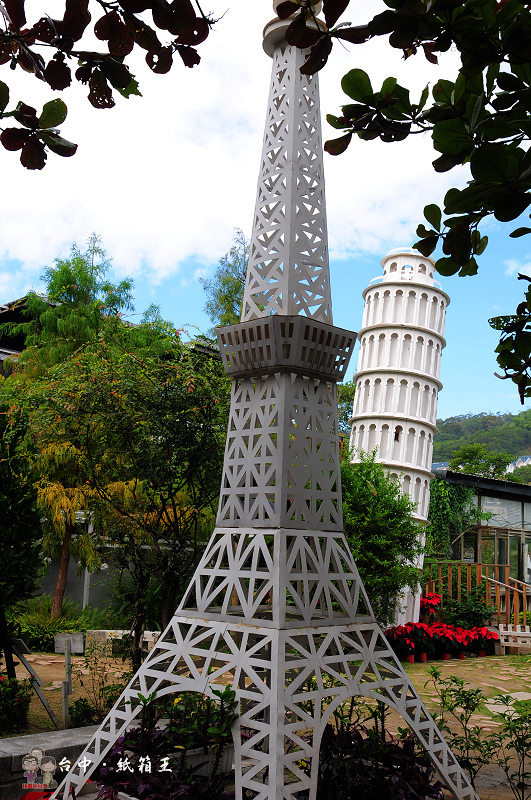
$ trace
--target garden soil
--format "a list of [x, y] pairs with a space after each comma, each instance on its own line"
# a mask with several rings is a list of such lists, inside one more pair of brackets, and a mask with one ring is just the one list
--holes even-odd
[[[437, 708], [437, 695], [430, 681], [429, 668], [434, 665], [440, 669], [443, 677], [453, 675], [463, 679], [473, 688], [481, 688], [488, 699], [500, 694], [512, 694], [516, 692], [526, 692], [531, 694], [531, 655], [519, 656], [497, 656], [482, 658], [468, 658], [463, 661], [453, 659], [448, 662], [434, 662], [404, 665], [409, 677], [431, 712], [435, 712]], [[41, 679], [44, 693], [58, 718], [62, 719], [61, 700], [61, 686], [65, 678], [65, 667], [64, 656], [57, 654], [34, 654], [27, 657]], [[493, 765], [482, 770], [477, 780], [477, 791], [481, 800], [513, 800], [513, 795], [502, 771]], [[28, 729], [24, 733], [40, 733], [55, 728], [35, 695], [31, 703]], [[497, 727], [493, 713], [483, 705], [471, 721], [487, 732], [495, 731]], [[105, 664], [110, 683], [119, 680], [124, 670], [122, 661], [109, 659]], [[396, 713], [390, 712], [387, 722], [388, 731], [394, 733], [400, 727], [405, 727], [402, 720]], [[80, 697], [87, 697], [87, 692], [74, 680], [70, 702]], [[75, 666], [82, 670], [83, 658], [74, 656], [72, 660]], [[17, 667], [17, 677], [27, 677], [27, 673], [21, 664]], [[458, 726], [450, 723], [450, 729], [457, 732]]]

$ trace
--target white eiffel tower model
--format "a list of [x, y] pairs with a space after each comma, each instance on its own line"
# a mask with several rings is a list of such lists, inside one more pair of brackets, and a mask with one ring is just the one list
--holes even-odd
[[[227, 373], [234, 379], [217, 525], [184, 599], [164, 633], [53, 797], [68, 799], [71, 787], [77, 792], [141, 710], [137, 694], [163, 696], [190, 690], [211, 695], [213, 683], [229, 675], [240, 702], [240, 716], [234, 728], [236, 800], [294, 800], [300, 796], [315, 800], [321, 735], [335, 708], [354, 695], [383, 701], [402, 716], [426, 750], [437, 770], [459, 800], [478, 799], [387, 642], [375, 618], [342, 530], [336, 382], [342, 379], [355, 342], [355, 334], [332, 326], [318, 86], [317, 78], [299, 73], [307, 54], [286, 44], [284, 36], [289, 21], [275, 20], [265, 28], [264, 48], [273, 58], [272, 78], [241, 323], [220, 329], [218, 338]], [[310, 776], [302, 767], [311, 764]]]

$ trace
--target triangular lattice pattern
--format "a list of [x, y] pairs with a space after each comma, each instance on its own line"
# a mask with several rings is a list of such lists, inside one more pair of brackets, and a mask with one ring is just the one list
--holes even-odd
[[250, 254], [241, 321], [276, 314], [301, 314], [326, 322], [332, 323], [330, 290], [318, 82], [316, 76], [301, 76], [300, 68], [306, 57], [303, 52], [285, 45], [276, 48], [262, 155], [261, 173], [258, 186]]
[[260, 621], [260, 625], [286, 628], [309, 625], [338, 624], [344, 620], [360, 619], [373, 620], [372, 612], [344, 535], [305, 530], [235, 529], [217, 528], [213, 535], [182, 603], [177, 612], [183, 616], [212, 617], [216, 615], [226, 621], [250, 624]]
[[342, 530], [342, 516], [337, 425], [337, 400], [335, 384], [317, 379], [303, 378], [288, 371], [233, 380], [230, 416], [217, 524], [226, 527], [240, 525], [247, 527], [289, 527], [319, 530]]
[[[71, 787], [77, 791], [92, 773], [95, 764], [102, 762], [115, 740], [123, 733], [139, 711], [138, 692], [146, 696], [155, 690], [158, 696], [189, 690], [210, 694], [218, 681], [230, 682], [239, 694], [241, 713], [235, 734], [236, 786], [237, 797], [247, 796], [258, 800], [295, 800], [298, 792], [308, 790], [310, 800], [315, 799], [315, 776], [321, 736], [334, 708], [354, 695], [383, 701], [400, 713], [424, 746], [432, 762], [459, 800], [472, 800], [476, 796], [375, 621], [317, 628], [300, 627], [295, 631], [271, 629], [187, 618], [176, 615], [162, 637], [80, 758], [81, 763], [92, 762], [85, 772], [77, 764], [56, 793], [67, 798]], [[308, 775], [302, 770], [302, 763], [311, 765], [312, 774]], [[244, 760], [248, 770], [241, 769]]]

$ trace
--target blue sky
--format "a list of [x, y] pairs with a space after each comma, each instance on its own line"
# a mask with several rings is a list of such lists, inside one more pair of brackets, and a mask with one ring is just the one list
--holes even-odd
[[[513, 240], [508, 237], [511, 227], [494, 224], [490, 230], [489, 246], [481, 258], [478, 275], [465, 278], [436, 276], [445, 292], [450, 295], [445, 335], [447, 345], [443, 353], [441, 372], [443, 388], [439, 395], [438, 416], [442, 418], [462, 414], [486, 411], [518, 413], [527, 407], [520, 404], [516, 387], [512, 382], [496, 378], [493, 372], [500, 371], [496, 363], [494, 350], [499, 340], [498, 333], [487, 324], [490, 317], [514, 312], [528, 283], [517, 279], [517, 270], [531, 270], [531, 238], [528, 251], [525, 239]], [[204, 312], [205, 294], [199, 282], [171, 276], [154, 287], [146, 277], [135, 278], [136, 309], [139, 315], [151, 301], [159, 304], [164, 317], [169, 319], [178, 327], [187, 323], [204, 331], [212, 325]], [[363, 311], [362, 291], [371, 279], [382, 272], [378, 257], [371, 253], [361, 253], [353, 258], [332, 258], [330, 263], [334, 320], [335, 325], [353, 330], [359, 330]], [[205, 267], [191, 258], [182, 268], [189, 275]], [[357, 360], [357, 348], [348, 372], [348, 378], [353, 376]], [[390, 241], [386, 251], [402, 244]], [[415, 240], [413, 226], [410, 242]], [[215, 269], [215, 261], [209, 268]]]
[[[130, 274], [135, 282], [136, 307], [139, 314], [153, 301], [179, 327], [187, 322], [203, 330], [211, 326], [203, 311], [205, 297], [197, 278], [212, 274], [218, 259], [229, 250], [235, 226], [249, 235], [253, 212], [271, 63], [261, 50], [262, 28], [272, 15], [270, 0], [230, 0], [228, 11], [201, 49], [202, 63], [191, 71], [178, 65], [166, 76], [151, 75], [141, 57], [133, 66], [143, 97], [118, 100], [115, 110], [94, 110], [86, 99], [86, 88], [78, 84], [62, 95], [70, 110], [62, 134], [80, 145], [72, 160], [52, 155], [43, 172], [27, 172], [17, 162], [17, 154], [0, 149], [3, 191], [0, 195], [0, 304], [20, 296], [31, 288], [40, 289], [39, 274], [56, 257], [67, 257], [72, 241], [82, 245], [93, 230], [101, 235], [114, 264], [114, 280]], [[413, 244], [424, 204], [441, 201], [450, 185], [465, 185], [467, 170], [437, 176], [431, 168], [432, 152], [429, 137], [423, 136], [395, 145], [356, 141], [341, 158], [325, 157], [334, 321], [339, 326], [356, 330], [361, 325], [363, 288], [381, 272], [380, 260], [390, 249]], [[519, 413], [521, 408], [514, 383], [494, 378], [497, 335], [486, 322], [491, 315], [514, 312], [526, 286], [515, 273], [531, 261], [531, 239], [509, 240], [510, 226], [494, 224], [483, 231], [491, 237], [477, 277], [440, 279], [452, 302], [447, 312], [447, 349], [443, 352], [439, 417], [482, 411]], [[321, 76], [322, 114], [335, 113], [346, 99], [340, 88], [340, 77], [351, 68], [362, 66], [372, 75], [375, 87], [390, 74], [411, 88], [413, 96], [442, 76], [452, 77], [456, 64], [451, 53], [438, 68], [429, 64], [420, 55], [405, 62], [382, 40], [349, 49], [337, 47]], [[3, 69], [0, 78], [10, 82], [13, 97], [39, 107], [52, 96], [50, 90], [27, 75]], [[355, 25], [384, 8], [381, 0], [366, 0], [344, 16]], [[58, 1], [33, 0], [37, 17]], [[221, 0], [210, 0], [215, 17], [228, 8]], [[335, 134], [324, 121], [324, 139]], [[355, 370], [356, 353], [349, 374]]]

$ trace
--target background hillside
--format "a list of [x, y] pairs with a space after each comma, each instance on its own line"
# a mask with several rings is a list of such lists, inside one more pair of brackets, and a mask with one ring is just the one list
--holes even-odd
[[444, 420], [438, 419], [437, 424], [439, 431], [434, 441], [433, 462], [447, 461], [452, 457], [452, 453], [465, 445], [477, 443], [484, 443], [490, 451], [508, 453], [517, 456], [531, 454], [531, 408], [517, 415], [484, 413], [475, 415], [469, 414], [452, 417]]

